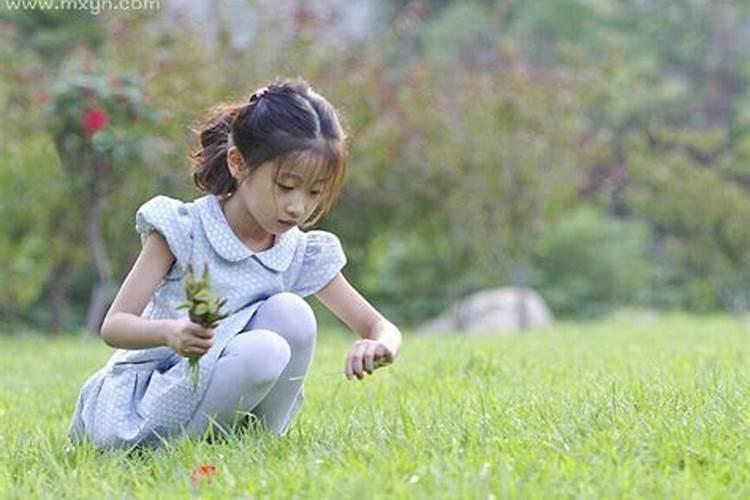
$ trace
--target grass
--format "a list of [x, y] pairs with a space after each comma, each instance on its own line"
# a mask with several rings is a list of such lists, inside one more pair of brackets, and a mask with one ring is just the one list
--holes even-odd
[[[0, 361], [6, 382], [0, 395], [0, 493], [3, 498], [183, 498], [191, 495], [206, 498], [599, 498], [603, 497], [750, 498], [750, 326], [728, 317], [697, 318], [680, 315], [657, 317], [627, 315], [592, 324], [559, 324], [554, 330], [519, 336], [484, 338], [407, 336], [399, 362], [360, 382], [330, 373], [340, 369], [352, 338], [335, 331], [321, 333], [313, 369], [306, 384], [306, 404], [288, 435], [282, 439], [251, 431], [227, 442], [183, 441], [161, 452], [128, 457], [123, 453], [101, 453], [86, 447], [64, 454], [65, 432], [82, 382], [107, 359], [112, 350], [100, 342], [69, 337], [58, 339], [0, 337]], [[200, 464], [215, 465], [216, 474], [193, 485], [189, 473]]]

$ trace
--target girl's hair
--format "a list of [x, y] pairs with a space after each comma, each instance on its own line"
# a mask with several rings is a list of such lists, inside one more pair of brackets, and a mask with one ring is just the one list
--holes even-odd
[[218, 196], [231, 195], [238, 187], [227, 166], [228, 139], [231, 132], [233, 144], [239, 149], [249, 173], [264, 162], [274, 161], [276, 177], [284, 165], [303, 165], [312, 169], [311, 174], [326, 177], [319, 206], [304, 226], [311, 226], [329, 211], [342, 189], [348, 166], [347, 139], [333, 106], [301, 79], [276, 82], [255, 91], [246, 103], [223, 103], [215, 106], [209, 114], [193, 131], [199, 135], [200, 145], [190, 152], [191, 171], [195, 185], [203, 192], [209, 192]]

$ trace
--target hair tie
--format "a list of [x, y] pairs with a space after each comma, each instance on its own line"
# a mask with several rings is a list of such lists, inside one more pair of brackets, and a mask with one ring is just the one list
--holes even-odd
[[249, 100], [249, 103], [253, 103], [260, 100], [263, 96], [267, 94], [269, 90], [268, 86], [264, 86], [253, 93]]

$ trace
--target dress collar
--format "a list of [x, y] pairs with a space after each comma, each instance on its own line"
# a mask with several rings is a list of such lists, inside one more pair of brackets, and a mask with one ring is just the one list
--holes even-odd
[[240, 261], [252, 256], [266, 267], [274, 271], [283, 272], [289, 267], [293, 259], [299, 238], [302, 233], [298, 227], [294, 227], [288, 231], [276, 236], [274, 244], [271, 248], [261, 252], [254, 252], [239, 239], [230, 227], [222, 210], [218, 199], [215, 195], [210, 194], [195, 201], [206, 236], [213, 249], [224, 259], [230, 261]]

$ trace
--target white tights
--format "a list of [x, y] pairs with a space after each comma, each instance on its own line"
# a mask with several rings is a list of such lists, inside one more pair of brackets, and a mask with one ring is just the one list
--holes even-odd
[[314, 350], [317, 325], [314, 315], [309, 305], [300, 297], [291, 293], [279, 293], [266, 300], [258, 309], [243, 331], [235, 336], [226, 346], [218, 359], [204, 398], [197, 408], [195, 415], [186, 428], [187, 433], [196, 437], [201, 436], [212, 423], [217, 424], [225, 431], [236, 428], [249, 413], [256, 415], [272, 434], [279, 435], [285, 433], [290, 423], [296, 398], [310, 366]]

